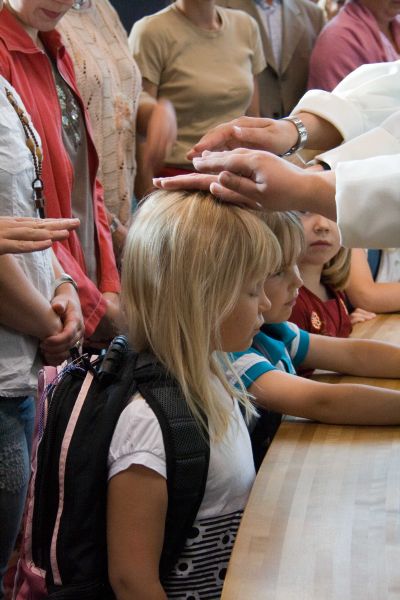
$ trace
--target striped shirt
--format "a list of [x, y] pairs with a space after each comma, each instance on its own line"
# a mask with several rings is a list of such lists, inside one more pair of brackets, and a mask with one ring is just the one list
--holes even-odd
[[246, 351], [231, 354], [235, 371], [241, 378], [246, 388], [250, 387], [253, 382], [266, 372], [277, 369], [292, 374], [296, 374], [296, 367], [302, 363], [307, 355], [309, 344], [309, 334], [292, 323], [287, 322], [276, 324], [264, 325], [261, 332], [255, 336], [252, 347]]

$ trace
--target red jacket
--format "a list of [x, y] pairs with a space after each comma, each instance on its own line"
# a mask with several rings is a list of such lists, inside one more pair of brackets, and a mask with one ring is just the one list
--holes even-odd
[[[49, 59], [34, 43], [12, 14], [5, 8], [0, 14], [0, 72], [14, 87], [20, 95], [42, 140], [44, 158], [43, 163], [43, 175], [46, 203], [46, 217], [71, 217], [71, 196], [73, 177], [73, 169], [62, 139], [61, 112], [55, 86], [53, 73]], [[78, 98], [87, 128], [90, 179], [93, 187], [93, 211], [96, 231], [98, 288], [86, 275], [85, 263], [80, 243], [77, 234], [73, 231], [67, 240], [55, 244], [54, 250], [64, 270], [77, 280], [87, 336], [93, 333], [105, 312], [106, 305], [102, 297], [102, 292], [119, 292], [120, 284], [104, 205], [102, 188], [96, 177], [98, 166], [98, 158], [92, 138], [88, 117], [76, 86], [73, 64], [62, 43], [61, 38], [56, 30], [39, 35], [47, 50], [56, 60], [59, 71]]]

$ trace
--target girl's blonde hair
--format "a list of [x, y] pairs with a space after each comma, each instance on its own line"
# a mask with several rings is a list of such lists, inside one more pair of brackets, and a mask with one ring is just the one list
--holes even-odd
[[262, 219], [276, 237], [280, 245], [282, 253], [282, 259], [281, 264], [278, 268], [297, 263], [299, 257], [303, 250], [305, 245], [304, 232], [301, 221], [297, 213], [293, 211], [277, 212], [279, 211], [265, 211], [262, 215]]
[[345, 288], [350, 274], [351, 258], [351, 250], [347, 248], [341, 247], [336, 255], [331, 260], [324, 264], [321, 274], [321, 283], [331, 287], [335, 290], [341, 290]]
[[216, 375], [230, 394], [234, 394], [251, 410], [249, 401], [229, 384], [216, 349], [221, 349], [220, 326], [236, 304], [243, 287], [248, 280], [260, 280], [276, 269], [280, 261], [280, 250], [277, 241], [257, 216], [241, 208], [220, 203], [210, 193], [179, 191], [156, 191], [149, 196], [137, 212], [127, 238], [122, 271], [122, 299], [130, 340], [137, 351], [151, 351], [177, 380], [196, 419], [204, 425], [204, 415], [217, 438], [225, 431], [229, 416], [229, 407], [223, 404], [213, 382], [212, 373]]

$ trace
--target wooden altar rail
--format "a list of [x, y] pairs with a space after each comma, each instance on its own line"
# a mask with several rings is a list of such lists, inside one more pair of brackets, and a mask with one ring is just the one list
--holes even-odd
[[[283, 421], [260, 469], [244, 514], [229, 566], [221, 600], [400, 600], [400, 429], [396, 427], [366, 427], [322, 425], [303, 420]], [[367, 337], [400, 343], [400, 314], [382, 316], [355, 327], [354, 336]], [[324, 381], [355, 381], [400, 388], [400, 381], [342, 377], [338, 375], [324, 375]]]

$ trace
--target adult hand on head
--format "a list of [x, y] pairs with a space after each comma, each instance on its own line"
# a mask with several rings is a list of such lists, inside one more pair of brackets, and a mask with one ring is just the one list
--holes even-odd
[[198, 189], [209, 190], [216, 196], [224, 201], [247, 206], [254, 209], [264, 207], [278, 210], [292, 208], [291, 203], [290, 193], [300, 185], [297, 179], [302, 174], [302, 169], [266, 152], [240, 148], [231, 151], [219, 152], [203, 152], [203, 156], [192, 159], [196, 169], [202, 172], [168, 178], [162, 178], [154, 180], [155, 185], [163, 189]]
[[297, 143], [298, 136], [298, 132], [295, 126], [289, 121], [264, 118], [256, 118], [243, 116], [226, 123], [221, 124], [207, 132], [187, 154], [187, 158], [190, 160], [201, 155], [205, 151], [215, 151], [232, 150], [238, 148], [248, 148], [268, 151], [279, 155], [284, 153]]
[[218, 179], [210, 182], [210, 191], [224, 201], [247, 205], [252, 208], [258, 208], [263, 207], [274, 210], [297, 209], [297, 196], [302, 197], [306, 194], [308, 180], [304, 175], [304, 170], [268, 152], [244, 149], [240, 148], [229, 152], [204, 152], [202, 156], [194, 159], [193, 163], [198, 171], [210, 173], [219, 173]]
[[70, 230], [76, 229], [79, 225], [79, 219], [43, 219], [26, 217], [0, 217], [0, 254], [13, 253], [24, 253], [40, 251], [50, 247], [54, 241], [62, 240], [67, 238]]
[[246, 206], [255, 209], [263, 207], [272, 210], [306, 210], [324, 215], [331, 220], [336, 220], [335, 187], [335, 175], [333, 171], [316, 172], [312, 169], [303, 169], [268, 152], [240, 148], [232, 151], [218, 152], [203, 152], [202, 156], [193, 159], [194, 167], [201, 172], [182, 176], [155, 180], [155, 185], [162, 189], [208, 189], [217, 197], [223, 201]]

